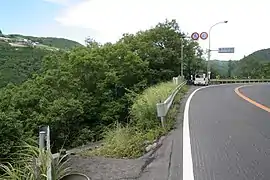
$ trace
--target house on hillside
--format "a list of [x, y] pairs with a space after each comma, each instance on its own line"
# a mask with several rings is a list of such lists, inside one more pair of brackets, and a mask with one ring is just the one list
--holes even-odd
[[29, 46], [33, 46], [33, 42], [31, 40], [19, 38], [17, 39], [16, 40], [16, 44], [20, 45]]
[[0, 37], [0, 41], [10, 42], [9, 41], [11, 40], [8, 38], [4, 37]]

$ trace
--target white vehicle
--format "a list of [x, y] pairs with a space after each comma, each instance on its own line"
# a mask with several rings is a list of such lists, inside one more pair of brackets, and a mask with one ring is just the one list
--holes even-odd
[[194, 85], [205, 85], [205, 86], [209, 84], [209, 80], [206, 76], [206, 74], [196, 74], [195, 77], [194, 81]]

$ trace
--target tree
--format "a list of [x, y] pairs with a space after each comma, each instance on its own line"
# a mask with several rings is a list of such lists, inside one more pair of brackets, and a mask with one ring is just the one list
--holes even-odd
[[93, 39], [94, 38], [88, 37], [85, 39], [85, 42], [86, 46], [91, 47], [89, 48], [96, 47], [100, 47], [100, 44]]
[[228, 77], [231, 78], [232, 74], [233, 67], [232, 62], [233, 61], [229, 60], [228, 67]]

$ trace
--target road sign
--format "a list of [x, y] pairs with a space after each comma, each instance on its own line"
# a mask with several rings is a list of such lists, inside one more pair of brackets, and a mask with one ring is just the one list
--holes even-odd
[[218, 48], [218, 53], [234, 53], [234, 47], [228, 47], [226, 48]]
[[195, 32], [193, 34], [192, 32], [191, 38], [194, 40], [198, 40], [200, 36], [199, 33]]
[[208, 37], [208, 33], [207, 32], [203, 32], [200, 34], [200, 38], [204, 40], [206, 40]]

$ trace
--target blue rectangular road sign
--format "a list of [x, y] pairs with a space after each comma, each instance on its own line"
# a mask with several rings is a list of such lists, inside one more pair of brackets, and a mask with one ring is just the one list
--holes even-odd
[[234, 47], [228, 47], [226, 48], [218, 48], [218, 53], [234, 53]]

